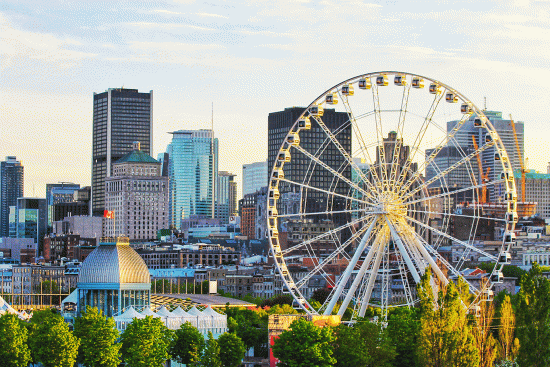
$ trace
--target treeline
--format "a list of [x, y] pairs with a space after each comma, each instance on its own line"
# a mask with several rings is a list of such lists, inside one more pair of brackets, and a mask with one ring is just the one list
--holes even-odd
[[245, 354], [245, 346], [242, 340], [236, 335], [235, 331], [222, 334], [216, 341], [210, 332], [206, 340], [200, 332], [188, 322], [175, 331], [169, 330], [160, 319], [149, 316], [143, 319], [134, 319], [121, 335], [115, 327], [114, 319], [105, 317], [101, 311], [88, 307], [81, 317], [77, 318], [74, 323], [74, 330], [71, 331], [61, 315], [49, 310], [35, 312], [29, 322], [21, 321], [16, 315], [6, 314], [0, 317], [0, 367], [24, 367], [32, 363], [40, 363], [45, 367], [73, 367], [77, 362], [89, 367], [116, 367], [123, 361], [128, 366], [139, 366], [162, 367], [169, 358], [193, 367], [239, 367]]
[[482, 301], [468, 313], [465, 306], [473, 301], [466, 282], [460, 281], [439, 286], [435, 292], [430, 272], [426, 272], [418, 288], [419, 302], [417, 307], [392, 309], [387, 316], [387, 321], [373, 322], [367, 319], [360, 319], [352, 326], [342, 324], [336, 327], [320, 328], [303, 319], [293, 322], [290, 329], [282, 333], [273, 346], [274, 355], [280, 360], [278, 367], [327, 366], [428, 367], [465, 367], [516, 366], [537, 367], [550, 366], [550, 281], [542, 275], [541, 268], [535, 264], [529, 272], [522, 275], [520, 280], [521, 290], [517, 295], [511, 296], [503, 292], [499, 294], [493, 302]]

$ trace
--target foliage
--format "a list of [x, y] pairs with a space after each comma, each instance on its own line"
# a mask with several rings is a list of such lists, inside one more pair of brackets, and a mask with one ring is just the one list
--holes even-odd
[[517, 316], [517, 328], [516, 330], [520, 344], [518, 359], [519, 365], [524, 366], [536, 367], [543, 366], [550, 366], [550, 281], [542, 276], [541, 270], [539, 264], [533, 264], [528, 274], [522, 278], [520, 291], [518, 295]]
[[262, 309], [232, 308], [226, 307], [226, 313], [228, 316], [228, 328], [229, 332], [234, 332], [243, 342], [247, 351], [254, 346], [255, 355], [267, 357], [267, 346], [266, 344], [268, 336], [267, 329], [267, 323], [268, 315], [266, 311]]
[[435, 299], [432, 284], [431, 272], [429, 268], [422, 278], [418, 288], [418, 293], [420, 300], [420, 332], [418, 337], [417, 354], [420, 365], [436, 367], [478, 367], [480, 358], [471, 329], [467, 323], [466, 310], [462, 303], [461, 295], [466, 296], [465, 286], [460, 279], [458, 286], [451, 282], [446, 286], [440, 286]]
[[416, 352], [417, 338], [420, 327], [420, 323], [418, 320], [419, 314], [418, 309], [414, 308], [398, 307], [390, 311], [388, 315], [388, 326], [387, 330], [393, 345], [395, 348], [396, 355], [392, 366], [399, 367], [411, 367], [416, 365]]
[[[503, 275], [506, 277], [513, 277], [517, 278], [516, 285], [520, 285], [521, 277], [527, 273], [526, 271], [514, 265], [504, 265], [502, 269]], [[494, 269], [495, 263], [481, 263], [477, 265], [477, 267], [489, 273]]]
[[396, 354], [387, 330], [380, 327], [380, 325], [361, 319], [352, 328], [342, 324], [336, 328], [336, 339], [334, 351], [334, 356], [338, 362], [334, 365], [338, 367], [357, 366], [363, 366], [368, 367], [372, 366], [391, 367]]
[[218, 342], [220, 350], [219, 356], [223, 367], [240, 367], [243, 358], [246, 351], [245, 346], [243, 342], [236, 334], [232, 333], [224, 333], [218, 338]]
[[261, 305], [261, 307], [265, 307], [267, 306], [272, 307], [276, 305], [289, 305], [291, 306], [293, 302], [293, 298], [291, 295], [285, 294], [281, 294], [265, 300]]
[[333, 365], [337, 362], [333, 356], [333, 343], [335, 339], [334, 333], [330, 327], [320, 328], [314, 325], [313, 323], [300, 318], [291, 323], [290, 329], [283, 332], [275, 342], [272, 349], [275, 357], [279, 360], [278, 367], [328, 367]]
[[172, 333], [164, 324], [160, 318], [155, 318], [148, 316], [143, 319], [139, 319], [135, 318], [127, 327], [121, 336], [122, 347], [121, 350], [124, 361], [129, 365], [133, 367], [143, 366], [144, 367], [162, 367], [170, 357], [169, 353], [169, 348], [172, 338]]
[[194, 327], [188, 322], [181, 325], [180, 329], [176, 330], [173, 342], [170, 349], [170, 354], [180, 363], [188, 365], [199, 361], [200, 357], [205, 346], [204, 336]]
[[31, 360], [30, 350], [27, 345], [28, 335], [28, 331], [19, 319], [17, 315], [6, 314], [0, 317], [0, 367], [24, 367], [28, 365]]
[[195, 364], [195, 366], [200, 367], [222, 367], [221, 361], [219, 356], [220, 354], [220, 347], [218, 343], [214, 338], [210, 331], [208, 334], [208, 339], [206, 342], [206, 348], [204, 349], [204, 353], [199, 363]]
[[492, 322], [495, 314], [494, 306], [492, 302], [480, 302], [479, 306], [480, 310], [478, 315], [473, 317], [473, 325], [472, 330], [476, 342], [476, 346], [479, 352], [480, 359], [479, 366], [482, 367], [492, 367], [497, 355], [497, 343], [491, 331]]
[[48, 311], [35, 312], [28, 326], [30, 333], [29, 343], [31, 350], [32, 357], [35, 362], [41, 362], [46, 367], [72, 367], [76, 361], [80, 340], [69, 331], [69, 327], [65, 322], [62, 316]]
[[119, 352], [121, 344], [115, 344], [119, 334], [113, 318], [108, 318], [98, 309], [87, 306], [81, 317], [76, 318], [74, 322], [74, 335], [80, 338], [81, 342], [79, 350], [79, 362], [89, 367], [116, 367], [120, 363]]
[[330, 296], [331, 290], [327, 288], [320, 288], [316, 290], [315, 290], [312, 295], [312, 300], [316, 301], [322, 304], [326, 301], [326, 299]]
[[506, 296], [500, 306], [499, 312], [498, 339], [501, 359], [506, 361], [507, 360], [513, 361], [516, 357], [519, 349], [519, 341], [515, 336], [515, 325], [516, 321], [511, 302], [510, 296]]

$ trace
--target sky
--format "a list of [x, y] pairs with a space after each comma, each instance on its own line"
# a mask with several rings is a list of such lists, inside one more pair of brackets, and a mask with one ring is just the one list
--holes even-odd
[[525, 149], [530, 167], [545, 172], [549, 161], [550, 119], [549, 109], [550, 57], [550, 1], [477, 1], [275, 0], [226, 1], [222, 0], [138, 1], [32, 1], [3, 0], [0, 4], [0, 158], [14, 154], [25, 166], [25, 196], [45, 196], [45, 183], [67, 181], [89, 185], [91, 173], [92, 94], [119, 87], [154, 91], [154, 157], [164, 151], [171, 138], [168, 132], [181, 129], [210, 128], [213, 102], [214, 108], [214, 129], [220, 143], [219, 169], [234, 172], [240, 181], [243, 164], [267, 159], [267, 115], [292, 106], [306, 106], [331, 87], [356, 75], [385, 70], [395, 70], [424, 75], [441, 81], [460, 91], [480, 108], [487, 99], [487, 109], [500, 111], [525, 123]]

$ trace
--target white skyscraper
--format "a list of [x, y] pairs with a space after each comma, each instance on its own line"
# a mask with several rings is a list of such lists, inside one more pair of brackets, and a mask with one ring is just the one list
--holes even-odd
[[254, 193], [260, 189], [260, 188], [268, 185], [268, 172], [267, 161], [263, 161], [243, 165], [242, 173], [242, 196]]

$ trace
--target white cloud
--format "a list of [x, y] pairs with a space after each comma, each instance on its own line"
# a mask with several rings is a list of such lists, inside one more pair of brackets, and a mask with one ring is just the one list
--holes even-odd
[[207, 13], [201, 12], [199, 13], [194, 13], [197, 15], [201, 17], [209, 17], [222, 18], [229, 19], [229, 17], [227, 16], [211, 13]]
[[167, 29], [182, 28], [188, 28], [205, 31], [215, 31], [215, 29], [206, 27], [197, 26], [189, 24], [167, 23], [144, 22], [132, 22], [130, 23], [124, 23], [127, 25], [132, 27], [143, 28], [163, 28]]
[[171, 11], [163, 9], [158, 9], [153, 11], [156, 13], [159, 13], [171, 15], [182, 15], [186, 13], [184, 13]]
[[166, 52], [181, 51], [193, 51], [212, 50], [216, 50], [227, 48], [221, 45], [215, 44], [194, 44], [174, 42], [158, 42], [136, 41], [131, 42], [129, 47], [133, 49], [147, 50], [151, 51], [156, 50], [161, 50]]

